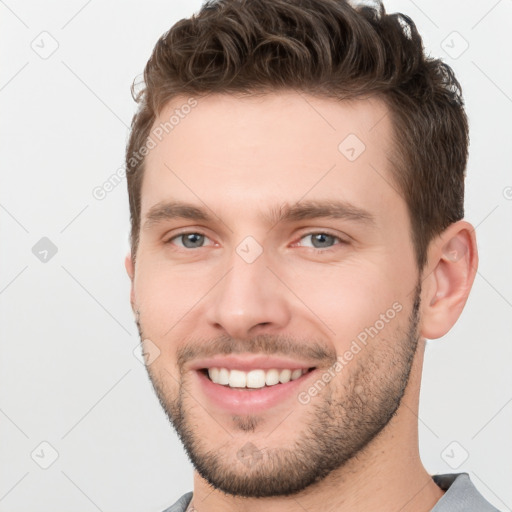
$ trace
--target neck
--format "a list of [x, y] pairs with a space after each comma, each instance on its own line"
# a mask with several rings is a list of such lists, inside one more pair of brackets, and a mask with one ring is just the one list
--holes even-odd
[[418, 347], [408, 385], [397, 413], [379, 435], [362, 451], [340, 468], [321, 481], [292, 496], [282, 496], [267, 498], [244, 498], [228, 495], [212, 487], [195, 471], [194, 476], [194, 494], [190, 509], [199, 512], [229, 512], [243, 510], [248, 512], [331, 511], [377, 510], [383, 512], [427, 512], [431, 510], [444, 493], [434, 482], [423, 466], [419, 457], [417, 420], [420, 382], [424, 347], [423, 340]]

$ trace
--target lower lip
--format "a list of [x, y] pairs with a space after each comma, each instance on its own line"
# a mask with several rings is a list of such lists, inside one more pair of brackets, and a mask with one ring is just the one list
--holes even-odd
[[301, 387], [303, 387], [305, 380], [310, 378], [312, 374], [316, 373], [315, 369], [290, 382], [256, 389], [242, 388], [232, 388], [228, 386], [213, 383], [205, 374], [199, 371], [194, 372], [198, 378], [201, 387], [208, 400], [217, 406], [226, 411], [233, 414], [249, 414], [266, 410], [291, 399], [298, 401], [297, 396]]

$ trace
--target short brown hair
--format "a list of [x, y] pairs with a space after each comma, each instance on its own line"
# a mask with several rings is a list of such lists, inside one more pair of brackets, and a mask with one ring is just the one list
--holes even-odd
[[179, 95], [202, 96], [212, 93], [243, 94], [262, 94], [288, 89], [339, 100], [375, 96], [384, 100], [389, 110], [394, 132], [393, 178], [408, 207], [418, 268], [423, 269], [429, 242], [449, 225], [463, 217], [464, 181], [468, 147], [468, 126], [460, 86], [451, 68], [440, 60], [426, 57], [415, 23], [402, 13], [386, 14], [383, 5], [353, 7], [345, 0], [214, 0], [205, 2], [198, 13], [177, 23], [158, 40], [144, 71], [144, 88], [134, 97], [140, 106], [133, 119], [126, 154], [127, 178], [132, 229], [132, 254], [135, 259], [140, 227], [141, 188], [144, 166], [140, 151], [147, 142], [155, 119], [170, 100]]

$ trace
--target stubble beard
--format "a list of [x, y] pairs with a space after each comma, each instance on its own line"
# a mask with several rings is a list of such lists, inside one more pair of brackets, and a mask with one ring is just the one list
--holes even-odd
[[[298, 413], [291, 414], [290, 421], [300, 422], [303, 426], [294, 437], [289, 446], [269, 447], [271, 439], [265, 431], [259, 437], [256, 429], [266, 421], [259, 415], [241, 415], [231, 417], [233, 431], [247, 433], [247, 440], [238, 445], [228, 433], [225, 444], [215, 448], [207, 441], [208, 423], [215, 421], [192, 399], [186, 380], [181, 380], [177, 392], [171, 391], [165, 382], [172, 378], [169, 373], [155, 371], [150, 365], [147, 370], [159, 401], [182, 442], [185, 450], [198, 473], [215, 488], [232, 495], [251, 498], [271, 497], [293, 495], [322, 480], [332, 472], [341, 468], [369, 445], [384, 429], [396, 412], [406, 389], [418, 343], [419, 308], [421, 288], [418, 283], [407, 329], [397, 329], [394, 338], [385, 341], [386, 349], [372, 352], [371, 342], [363, 350], [365, 355], [361, 358], [358, 354], [350, 364], [355, 369], [349, 373], [345, 369], [306, 406], [297, 401]], [[203, 432], [198, 432], [196, 426], [202, 422]], [[192, 416], [199, 411], [201, 418]], [[138, 324], [142, 340], [142, 326]], [[282, 429], [289, 422], [283, 422]]]

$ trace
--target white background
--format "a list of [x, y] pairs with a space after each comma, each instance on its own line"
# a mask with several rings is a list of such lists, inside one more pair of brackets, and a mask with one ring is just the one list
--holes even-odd
[[[133, 353], [139, 341], [128, 300], [129, 284], [122, 262], [128, 247], [129, 222], [125, 179], [100, 202], [91, 194], [121, 168], [128, 129], [135, 108], [129, 90], [132, 80], [141, 72], [157, 38], [180, 18], [188, 17], [200, 7], [200, 1], [119, 2], [92, 0], [26, 2], [0, 1], [2, 60], [0, 75], [2, 186], [0, 190], [1, 251], [0, 278], [1, 323], [0, 402], [0, 511], [160, 511], [192, 487], [192, 469], [151, 388], [144, 368]], [[467, 183], [466, 218], [476, 226], [481, 261], [473, 292], [459, 323], [445, 338], [427, 344], [419, 423], [422, 460], [430, 473], [467, 472], [485, 497], [501, 510], [512, 510], [512, 404], [511, 340], [512, 314], [512, 183], [511, 166], [512, 128], [512, 1], [396, 1], [386, 2], [388, 11], [403, 11], [415, 20], [429, 52], [452, 65], [463, 86], [472, 133]], [[44, 264], [31, 251], [42, 237], [48, 237], [59, 251]], [[45, 60], [30, 45], [49, 51], [58, 42], [57, 50]], [[50, 462], [53, 448], [59, 457], [47, 470], [37, 465]]]

